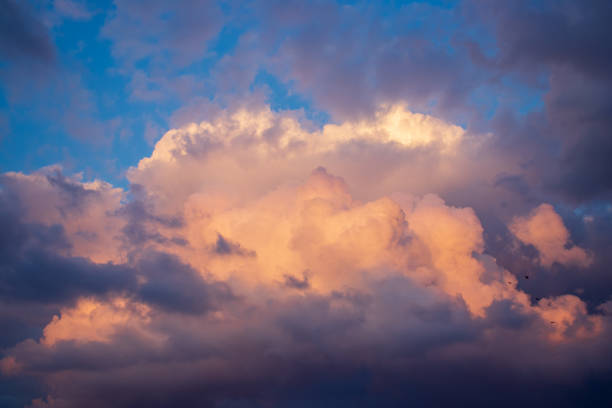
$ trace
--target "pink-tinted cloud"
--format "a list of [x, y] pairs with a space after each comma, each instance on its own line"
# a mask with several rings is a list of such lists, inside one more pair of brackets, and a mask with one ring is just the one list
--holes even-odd
[[124, 224], [123, 220], [112, 215], [120, 208], [125, 195], [122, 190], [100, 180], [82, 183], [78, 177], [70, 178], [64, 176], [59, 167], [49, 167], [28, 175], [10, 172], [3, 175], [3, 182], [20, 205], [23, 212], [24, 221], [38, 223], [49, 226], [61, 225], [69, 241], [71, 255], [89, 258], [95, 262], [120, 261], [118, 250], [120, 243], [116, 238]]
[[573, 265], [581, 267], [589, 266], [592, 262], [592, 256], [583, 249], [570, 244], [570, 235], [561, 218], [550, 204], [542, 204], [536, 208], [527, 217], [516, 217], [510, 225], [510, 229], [515, 236], [523, 243], [532, 245], [539, 251], [539, 260], [542, 266], [549, 267], [555, 262], [566, 265]]
[[[47, 261], [71, 266], [72, 290], [56, 300], [39, 334], [26, 336], [8, 347], [0, 361], [5, 378], [35, 377], [49, 388], [48, 396], [31, 402], [36, 407], [108, 406], [106, 395], [112, 395], [116, 406], [134, 406], [172, 397], [178, 388], [185, 390], [180, 400], [190, 406], [207, 394], [211, 406], [233, 398], [226, 390], [238, 390], [249, 399], [257, 388], [266, 402], [286, 401], [271, 390], [283, 380], [313, 386], [321, 375], [351, 373], [361, 366], [379, 380], [394, 372], [415, 382], [414, 367], [425, 373], [469, 363], [481, 374], [491, 369], [512, 376], [527, 370], [554, 384], [577, 381], [606, 367], [596, 355], [609, 352], [610, 315], [590, 312], [585, 301], [571, 294], [545, 296], [533, 302], [516, 277], [523, 271], [504, 269], [486, 249], [486, 228], [474, 208], [450, 204], [440, 197], [453, 188], [488, 178], [469, 165], [490, 136], [468, 134], [463, 128], [396, 106], [383, 106], [373, 118], [312, 129], [297, 112], [277, 113], [258, 105], [218, 111], [216, 117], [168, 131], [157, 143], [152, 154], [129, 171], [131, 194], [100, 181], [85, 183], [52, 167], [32, 174], [8, 173], [3, 176], [4, 192], [21, 202], [14, 228], [28, 233], [15, 251], [25, 254], [36, 243]], [[510, 228], [518, 238], [537, 247], [542, 263], [584, 261], [585, 250], [564, 248], [570, 236], [559, 215], [545, 203], [528, 217], [515, 219]], [[57, 247], [35, 237], [55, 225], [67, 244]], [[9, 280], [16, 290], [40, 291], [55, 285], [17, 281], [12, 274]], [[34, 277], [25, 255], [9, 262], [9, 267]], [[481, 164], [511, 171], [512, 163], [489, 161]], [[98, 282], [104, 289], [93, 290], [89, 282]], [[106, 394], [124, 384], [122, 392]], [[26, 224], [41, 226], [27, 232]], [[370, 174], [364, 178], [364, 162]]]

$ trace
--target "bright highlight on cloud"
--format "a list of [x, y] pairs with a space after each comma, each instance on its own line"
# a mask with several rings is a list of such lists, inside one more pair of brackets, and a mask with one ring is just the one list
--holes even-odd
[[[478, 172], [473, 160], [479, 155], [482, 143], [486, 143], [487, 137], [467, 137], [463, 129], [430, 116], [410, 112], [402, 105], [383, 107], [369, 120], [326, 125], [320, 130], [312, 130], [307, 121], [296, 112], [279, 114], [264, 106], [256, 104], [223, 111], [200, 123], [192, 123], [166, 133], [156, 145], [151, 156], [141, 160], [137, 168], [130, 169], [127, 176], [132, 183], [144, 186], [149, 194], [155, 195], [155, 204], [160, 211], [175, 211], [190, 194], [204, 190], [207, 194], [223, 193], [237, 200], [253, 198], [284, 183], [297, 182], [323, 162], [330, 172], [341, 174], [360, 199], [372, 199], [396, 191], [406, 190], [420, 194], [454, 188], [473, 177], [490, 177]], [[492, 167], [492, 171], [513, 166], [493, 158], [483, 160], [483, 165]]]
[[[3, 175], [4, 195], [22, 204], [16, 222], [41, 226], [27, 234], [56, 233], [63, 243], [58, 247], [29, 237], [17, 245], [17, 254], [26, 253], [36, 244], [49, 263], [77, 261], [67, 278], [74, 287], [57, 313], [48, 319], [41, 333], [10, 347], [1, 361], [4, 376], [34, 375], [49, 386], [49, 394], [31, 406], [69, 407], [82, 405], [102, 390], [110, 390], [136, 376], [156, 385], [150, 399], [173, 398], [175, 387], [185, 387], [186, 401], [206, 395], [213, 401], [235, 401], [231, 389], [263, 388], [264, 398], [284, 400], [269, 391], [289, 367], [304, 365], [292, 374], [297, 382], [313, 382], [313, 375], [331, 364], [342, 371], [358, 365], [378, 376], [393, 369], [412, 378], [412, 364], [454, 364], [461, 359], [486, 359], [490, 349], [515, 356], [497, 355], [499, 365], [511, 373], [517, 361], [547, 376], [550, 363], [581, 376], [598, 366], [537, 352], [544, 349], [569, 350], [587, 344], [591, 346], [577, 353], [588, 361], [610, 329], [609, 316], [591, 313], [581, 299], [571, 293], [534, 300], [521, 288], [515, 274], [498, 265], [495, 258], [486, 252], [483, 225], [473, 208], [450, 206], [437, 194], [421, 194], [428, 184], [440, 194], [448, 183], [460, 181], [446, 168], [457, 166], [476, 151], [478, 144], [466, 144], [464, 129], [425, 115], [411, 113], [401, 106], [383, 108], [372, 120], [324, 126], [322, 130], [308, 130], [295, 113], [276, 113], [262, 106], [222, 111], [215, 118], [166, 132], [149, 157], [130, 170], [131, 194], [100, 181], [88, 183], [63, 176], [59, 168], [48, 168], [32, 174], [10, 173]], [[543, 204], [527, 217], [514, 218], [509, 229], [523, 242], [536, 246], [543, 267], [556, 262], [587, 267], [592, 260], [581, 247], [565, 248], [570, 234], [551, 205]], [[129, 406], [142, 397], [137, 386], [121, 393], [117, 406]], [[368, 167], [372, 174], [360, 184], [360, 173], [354, 173], [357, 158], [381, 165]], [[427, 156], [427, 161], [384, 163], [387, 157], [416, 154]], [[43, 287], [41, 283], [15, 280], [15, 289]], [[394, 367], [398, 358], [417, 359], [402, 367]], [[425, 176], [416, 169], [427, 169], [427, 183], [409, 180]], [[31, 268], [17, 257], [11, 268]], [[418, 355], [433, 355], [434, 359], [419, 360]], [[533, 352], [521, 349], [527, 340]], [[3, 200], [6, 212], [12, 204]]]

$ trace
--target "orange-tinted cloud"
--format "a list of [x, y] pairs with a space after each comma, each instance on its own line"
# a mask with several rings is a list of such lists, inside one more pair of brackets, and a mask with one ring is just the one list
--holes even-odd
[[[75, 383], [89, 390], [103, 377], [108, 382], [134, 376], [172, 385], [195, 378], [204, 385], [257, 381], [257, 377], [237, 368], [247, 364], [253, 372], [270, 371], [273, 378], [283, 372], [282, 362], [306, 361], [318, 365], [325, 355], [336, 356], [340, 364], [390, 368], [397, 357], [384, 351], [402, 350], [403, 355], [427, 355], [442, 365], [465, 358], [488, 359], [487, 353], [510, 349], [521, 354], [520, 362], [544, 371], [554, 356], [534, 356], [515, 347], [526, 342], [540, 351], [552, 346], [566, 350], [589, 341], [595, 351], [610, 328], [608, 316], [589, 313], [586, 303], [575, 295], [549, 295], [534, 302], [515, 277], [522, 271], [507, 271], [487, 250], [485, 228], [474, 208], [448, 204], [442, 197], [446, 187], [477, 176], [467, 164], [478, 147], [461, 128], [399, 107], [384, 107], [373, 119], [310, 130], [293, 115], [277, 114], [266, 108], [223, 112], [209, 121], [169, 131], [155, 147], [154, 153], [129, 171], [132, 199], [122, 190], [101, 182], [85, 183], [49, 168], [32, 174], [9, 173], [3, 177], [11, 192], [25, 202], [23, 211], [26, 222], [62, 226], [70, 245], [58, 255], [85, 258], [102, 273], [110, 268], [115, 284], [100, 292], [91, 290], [58, 304], [58, 311], [46, 322], [41, 334], [9, 347], [0, 363], [5, 375], [40, 374], [54, 389], [48, 399], [33, 401], [34, 406], [67, 406], [81, 400], [70, 391]], [[556, 262], [588, 266], [591, 257], [580, 247], [566, 248], [569, 233], [551, 205], [543, 204], [527, 217], [516, 217], [509, 228], [522, 241], [537, 247], [544, 267]], [[495, 355], [503, 366], [517, 364], [513, 359]], [[362, 164], [353, 160], [365, 159], [371, 174], [364, 178]], [[91, 367], [91, 377], [78, 377], [82, 367]], [[558, 363], [570, 368], [574, 361], [569, 357]], [[416, 163], [402, 160], [414, 156]], [[120, 280], [124, 273], [133, 279]]]
[[539, 251], [539, 260], [542, 266], [549, 267], [556, 262], [565, 265], [573, 265], [581, 267], [585, 267], [592, 263], [592, 256], [582, 248], [575, 246], [570, 246], [570, 235], [561, 218], [550, 204], [542, 204], [536, 208], [527, 217], [516, 217], [510, 225], [510, 229], [515, 236], [523, 243], [532, 245]]

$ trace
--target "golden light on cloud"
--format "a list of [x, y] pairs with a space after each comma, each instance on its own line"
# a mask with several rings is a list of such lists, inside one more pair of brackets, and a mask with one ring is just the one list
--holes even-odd
[[[51, 358], [65, 347], [88, 350], [97, 347], [137, 347], [138, 353], [150, 353], [166, 363], [150, 362], [160, 371], [182, 346], [194, 353], [232, 355], [243, 348], [257, 348], [257, 355], [294, 360], [311, 349], [314, 332], [333, 355], [342, 355], [345, 346], [361, 354], [372, 348], [405, 347], [394, 340], [397, 329], [408, 346], [413, 339], [470, 338], [475, 330], [486, 344], [504, 332], [521, 341], [526, 335], [538, 346], [570, 347], [583, 341], [597, 341], [610, 325], [603, 315], [589, 313], [586, 303], [573, 294], [543, 296], [534, 302], [513, 273], [498, 264], [486, 247], [486, 231], [475, 208], [447, 204], [440, 196], [467, 177], [485, 177], [466, 166], [478, 155], [479, 143], [472, 143], [463, 129], [430, 116], [412, 113], [400, 105], [382, 108], [373, 118], [310, 130], [295, 113], [281, 114], [262, 106], [225, 111], [210, 119], [166, 132], [150, 155], [128, 171], [132, 198], [123, 190], [99, 181], [88, 183], [62, 176], [59, 168], [48, 168], [32, 174], [9, 173], [4, 176], [14, 195], [31, 204], [23, 209], [27, 222], [58, 228], [64, 240], [61, 255], [80, 257], [75, 265], [107, 269], [110, 290], [97, 297], [98, 283], [91, 275], [90, 294], [78, 295], [47, 322], [39, 337], [16, 344], [0, 361], [5, 375], [37, 371], [38, 358]], [[586, 267], [593, 261], [586, 249], [568, 246], [569, 232], [552, 206], [543, 203], [528, 215], [512, 218], [508, 228], [521, 242], [536, 247], [540, 266], [549, 267], [554, 263]], [[216, 370], [226, 370], [232, 380], [235, 357], [199, 357], [190, 368], [206, 379]], [[53, 385], [64, 388], [73, 374], [52, 376]], [[440, 355], [456, 353], [455, 347], [465, 340], [451, 340]], [[490, 164], [511, 171], [503, 161]], [[465, 172], [449, 171], [466, 164]], [[45, 401], [58, 401], [52, 393]]]
[[592, 261], [591, 256], [583, 249], [573, 245], [568, 247], [569, 241], [569, 233], [564, 224], [561, 218], [550, 204], [541, 204], [526, 217], [519, 217], [515, 218], [510, 226], [512, 233], [523, 243], [532, 245], [538, 250], [540, 258], [540, 262], [543, 266], [550, 267], [553, 263], [568, 264], [582, 267], [586, 267], [590, 265]]

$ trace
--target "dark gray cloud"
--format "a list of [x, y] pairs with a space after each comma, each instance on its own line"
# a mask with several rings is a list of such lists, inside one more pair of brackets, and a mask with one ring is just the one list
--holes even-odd
[[602, 0], [591, 1], [587, 4], [569, 0], [554, 1], [547, 0], [536, 3], [525, 0], [506, 3], [472, 0], [465, 2], [464, 11], [473, 13], [473, 17], [478, 19], [479, 24], [487, 25], [494, 31], [499, 47], [494, 57], [490, 58], [482, 55], [483, 60], [498, 68], [505, 69], [519, 67], [524, 70], [531, 71], [552, 66], [566, 66], [594, 77], [608, 77], [612, 66], [612, 45], [605, 39], [610, 31], [609, 20], [612, 15], [612, 8], [609, 2]]
[[55, 48], [52, 40], [49, 35], [47, 28], [29, 8], [29, 4], [26, 2], [9, 0], [2, 0], [0, 3], [0, 52], [4, 59], [12, 60], [24, 58], [36, 62], [51, 62], [55, 57]]
[[138, 289], [138, 297], [147, 303], [172, 311], [187, 313], [203, 313], [220, 308], [225, 302], [238, 300], [228, 285], [223, 282], [207, 282], [191, 267], [180, 262], [176, 257], [161, 253], [148, 253], [143, 256], [139, 262], [137, 268], [146, 278], [146, 282]]
[[[530, 141], [517, 139], [516, 143], [525, 151], [534, 150], [542, 156], [536, 168], [546, 187], [560, 192], [567, 198], [574, 201], [585, 201], [595, 198], [609, 197], [611, 190], [610, 180], [611, 168], [608, 158], [611, 152], [612, 106], [609, 96], [612, 86], [612, 49], [608, 38], [611, 32], [609, 22], [612, 17], [612, 7], [608, 1], [596, 1], [585, 3], [570, 1], [546, 1], [535, 4], [527, 1], [517, 1], [512, 3], [473, 1], [465, 3], [473, 22], [487, 26], [494, 35], [497, 48], [493, 57], [485, 57], [482, 53], [474, 57], [475, 62], [502, 75], [516, 75], [527, 84], [539, 86], [546, 90], [544, 100], [545, 116], [540, 118], [540, 129], [533, 129], [529, 134]], [[512, 129], [498, 129], [501, 137], [514, 140]], [[538, 140], [548, 140], [549, 147], [544, 143], [537, 145]]]
[[183, 239], [177, 236], [173, 239], [169, 239], [165, 237], [158, 232], [156, 227], [164, 227], [172, 229], [182, 226], [182, 219], [178, 216], [155, 215], [143, 199], [137, 199], [127, 203], [119, 209], [116, 215], [127, 219], [127, 223], [122, 230], [128, 246], [137, 246], [142, 245], [149, 241], [153, 241], [159, 243], [168, 243], [180, 245], [186, 244]]
[[[41, 375], [64, 406], [121, 407], [172, 406], [178, 403], [202, 407], [279, 405], [292, 407], [317, 406], [442, 406], [455, 404], [475, 406], [538, 406], [549, 403], [569, 408], [583, 401], [602, 407], [612, 401], [612, 394], [603, 386], [610, 377], [610, 371], [602, 359], [611, 356], [609, 345], [595, 342], [584, 345], [561, 344], [553, 346], [538, 338], [538, 321], [527, 318], [506, 301], [491, 304], [487, 320], [472, 320], [467, 310], [414, 286], [407, 278], [398, 277], [373, 283], [367, 294], [351, 290], [326, 295], [310, 295], [267, 300], [254, 310], [252, 306], [238, 303], [223, 309], [225, 313], [242, 318], [239, 328], [232, 325], [232, 320], [220, 321], [211, 316], [159, 314], [151, 328], [168, 338], [158, 346], [145, 335], [129, 328], [114, 334], [110, 342], [87, 342], [62, 341], [50, 349], [28, 339], [10, 350], [24, 365], [24, 369], [36, 377]], [[551, 357], [557, 368], [551, 371]]]
[[308, 276], [307, 271], [303, 274], [301, 279], [293, 275], [287, 274], [284, 275], [284, 284], [286, 287], [301, 290], [305, 290], [310, 288], [310, 284]]
[[97, 194], [95, 191], [86, 189], [80, 184], [64, 176], [64, 175], [60, 169], [55, 169], [45, 176], [51, 186], [57, 188], [66, 203], [66, 207], [72, 209], [84, 207], [83, 206], [86, 199], [90, 198], [95, 200]]
[[216, 242], [212, 251], [218, 255], [227, 255], [250, 256], [256, 256], [255, 252], [244, 248], [238, 243], [232, 241], [218, 233]]
[[0, 296], [3, 300], [24, 301], [47, 303], [66, 303], [84, 295], [101, 295], [110, 291], [127, 289], [135, 286], [135, 277], [126, 267], [109, 264], [101, 265], [82, 258], [72, 258], [61, 255], [71, 248], [60, 225], [47, 226], [22, 222], [19, 208], [14, 207], [15, 201], [8, 199], [5, 194], [0, 193], [0, 221], [3, 227], [0, 235], [1, 275]]

